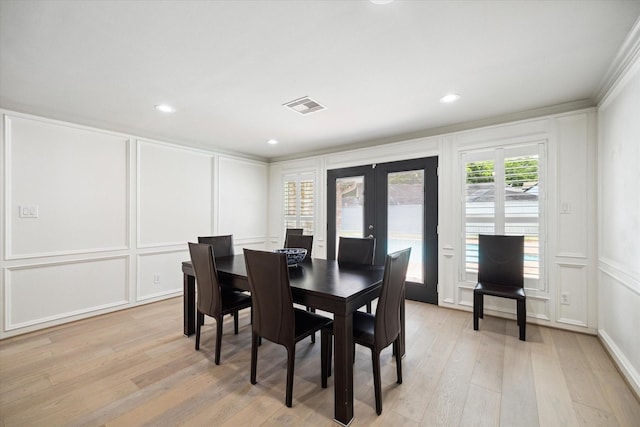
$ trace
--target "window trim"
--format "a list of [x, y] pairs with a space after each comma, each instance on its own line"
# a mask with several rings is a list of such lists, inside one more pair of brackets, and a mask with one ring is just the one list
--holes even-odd
[[[487, 160], [492, 160], [497, 164], [501, 164], [503, 167], [497, 168], [494, 177], [494, 183], [505, 183], [504, 168], [505, 158], [510, 158], [534, 154], [534, 149], [538, 156], [538, 214], [539, 274], [538, 279], [525, 278], [525, 289], [535, 291], [548, 291], [547, 274], [546, 248], [547, 242], [547, 218], [546, 214], [547, 206], [547, 198], [546, 194], [548, 162], [546, 152], [548, 143], [547, 139], [523, 140], [516, 143], [496, 146], [465, 150], [459, 151], [460, 203], [460, 254], [458, 266], [459, 272], [458, 276], [460, 281], [470, 283], [477, 282], [477, 274], [467, 273], [466, 266], [466, 195], [465, 191], [467, 175], [466, 170], [466, 165], [471, 162]], [[504, 230], [506, 224], [505, 207], [505, 185], [496, 185], [495, 192], [495, 213], [503, 213], [492, 222], [495, 226], [495, 230]]]

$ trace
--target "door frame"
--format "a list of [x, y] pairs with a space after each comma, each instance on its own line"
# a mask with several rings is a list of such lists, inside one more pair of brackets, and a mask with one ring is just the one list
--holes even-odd
[[[387, 174], [391, 172], [397, 172], [405, 170], [424, 169], [424, 206], [423, 225], [424, 229], [423, 256], [423, 283], [406, 282], [406, 299], [438, 304], [437, 284], [438, 279], [438, 156], [421, 158], [327, 170], [327, 259], [336, 259], [337, 242], [334, 237], [336, 233], [336, 222], [329, 219], [335, 216], [336, 207], [335, 186], [335, 180], [339, 178], [357, 176], [365, 176], [364, 194], [365, 201], [362, 236], [367, 236], [372, 233], [376, 239], [376, 252], [374, 261], [376, 265], [384, 265], [387, 250], [386, 239], [379, 239], [378, 236], [387, 236]], [[375, 225], [375, 230], [368, 230], [369, 223]], [[367, 184], [367, 182], [373, 183], [373, 188]]]

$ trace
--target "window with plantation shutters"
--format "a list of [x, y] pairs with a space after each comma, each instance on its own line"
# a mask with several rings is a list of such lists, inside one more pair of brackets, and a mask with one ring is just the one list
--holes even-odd
[[543, 163], [544, 159], [544, 143], [537, 143], [529, 145], [463, 153], [461, 157], [463, 190], [462, 205], [462, 244], [464, 249], [461, 268], [462, 280], [475, 281], [477, 276], [478, 258], [478, 234], [525, 235], [525, 254], [524, 265], [525, 287], [535, 289], [543, 289], [544, 285], [543, 274], [544, 268], [542, 224], [544, 203], [543, 193], [544, 185]]
[[307, 235], [314, 235], [315, 207], [315, 175], [311, 173], [302, 173], [300, 174], [285, 175], [283, 182], [283, 209], [284, 229], [289, 228], [303, 228], [303, 233]]

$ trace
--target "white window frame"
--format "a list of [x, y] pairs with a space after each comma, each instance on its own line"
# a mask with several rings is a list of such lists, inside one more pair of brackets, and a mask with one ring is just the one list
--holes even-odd
[[[305, 228], [305, 234], [314, 234], [316, 227], [317, 193], [317, 182], [315, 172], [301, 172], [297, 173], [292, 173], [283, 175], [281, 188], [283, 192], [282, 204], [283, 208], [281, 224], [283, 228], [282, 231], [283, 236], [286, 228], [287, 228], [286, 224], [288, 221], [293, 222], [292, 228], [303, 228], [303, 222], [311, 222], [313, 225], [313, 229], [309, 230]], [[301, 181], [312, 181], [313, 185], [313, 211], [312, 215], [302, 215], [301, 210]], [[284, 192], [286, 182], [296, 182], [296, 210], [295, 215], [287, 215], [284, 209]]]
[[506, 219], [505, 210], [505, 183], [504, 169], [505, 159], [525, 155], [538, 154], [538, 242], [539, 246], [538, 273], [538, 279], [525, 277], [524, 285], [527, 290], [545, 291], [547, 287], [546, 274], [546, 177], [547, 160], [546, 155], [546, 141], [537, 140], [517, 144], [471, 150], [460, 152], [460, 216], [460, 248], [459, 277], [462, 282], [477, 282], [477, 274], [466, 271], [466, 196], [465, 191], [467, 175], [466, 168], [467, 163], [490, 160], [494, 160], [495, 203], [494, 210], [495, 214], [493, 222], [496, 234], [504, 234]]

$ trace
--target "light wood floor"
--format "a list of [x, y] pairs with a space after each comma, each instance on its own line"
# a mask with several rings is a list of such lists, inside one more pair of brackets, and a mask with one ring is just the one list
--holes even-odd
[[[182, 336], [182, 300], [177, 298], [0, 341], [0, 425], [5, 426], [219, 426], [262, 425], [333, 426], [333, 378], [328, 389], [320, 389], [320, 344], [305, 340], [298, 344], [292, 409], [283, 405], [286, 370], [284, 348], [265, 341], [260, 349], [257, 386], [249, 383], [250, 331], [248, 310], [240, 316], [240, 335], [234, 335], [230, 316], [225, 322], [221, 366], [213, 364], [214, 321], [208, 318], [203, 330], [201, 351], [194, 351], [194, 339]], [[527, 325], [527, 342], [518, 341], [516, 322], [489, 317], [481, 321], [480, 331], [472, 331], [472, 314], [419, 303], [407, 302], [407, 355], [403, 360], [404, 384], [395, 384], [395, 365], [389, 348], [382, 355], [383, 414], [376, 417], [369, 350], [357, 347], [355, 370], [355, 426], [381, 425], [396, 426], [438, 425], [449, 426], [640, 426], [640, 405], [595, 337]]]

